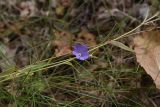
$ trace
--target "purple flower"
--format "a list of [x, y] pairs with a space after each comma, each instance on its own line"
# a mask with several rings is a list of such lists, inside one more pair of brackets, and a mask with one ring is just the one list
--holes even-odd
[[89, 58], [88, 47], [85, 45], [79, 44], [75, 44], [74, 46], [74, 50], [72, 51], [73, 55], [75, 55], [77, 59], [81, 60], [85, 60]]

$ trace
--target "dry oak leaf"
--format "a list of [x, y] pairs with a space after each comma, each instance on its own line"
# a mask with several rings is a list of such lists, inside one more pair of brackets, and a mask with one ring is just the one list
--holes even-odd
[[156, 30], [152, 30], [154, 31], [149, 31], [142, 33], [134, 38], [134, 43], [135, 45], [134, 50], [136, 54], [137, 62], [144, 68], [148, 75], [149, 74], [151, 76], [154, 81], [157, 88], [160, 89], [160, 31]]

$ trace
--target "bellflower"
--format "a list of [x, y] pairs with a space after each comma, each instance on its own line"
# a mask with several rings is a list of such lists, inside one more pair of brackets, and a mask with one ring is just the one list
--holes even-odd
[[73, 46], [74, 50], [72, 51], [73, 55], [75, 55], [77, 59], [81, 60], [85, 60], [89, 58], [88, 47], [85, 45], [80, 44], [76, 44]]

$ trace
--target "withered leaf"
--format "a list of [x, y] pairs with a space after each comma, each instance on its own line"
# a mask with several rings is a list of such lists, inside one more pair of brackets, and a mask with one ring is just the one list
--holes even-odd
[[76, 37], [76, 42], [78, 42], [86, 44], [90, 47], [94, 47], [96, 44], [96, 42], [95, 35], [89, 32], [86, 28], [82, 28], [81, 32], [79, 33], [77, 39]]
[[56, 31], [55, 33], [54, 31], [55, 36], [55, 40], [53, 42], [53, 46], [55, 46], [56, 47], [55, 52], [55, 56], [57, 57], [62, 56], [68, 54], [69, 54], [73, 51], [71, 51], [71, 45], [70, 47], [72, 40], [72, 34], [68, 32], [63, 31], [61, 32]]
[[156, 85], [156, 87], [160, 89], [160, 31], [156, 30], [152, 30], [154, 31], [149, 31], [142, 33], [134, 38], [134, 42], [135, 46], [134, 50], [136, 54], [136, 57], [138, 62], [152, 78], [154, 81]]

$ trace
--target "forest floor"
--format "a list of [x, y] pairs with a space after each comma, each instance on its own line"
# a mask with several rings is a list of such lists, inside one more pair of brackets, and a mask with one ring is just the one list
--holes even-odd
[[[151, 61], [152, 57], [148, 57], [148, 53], [144, 58], [140, 57], [138, 53], [145, 47], [142, 46], [137, 48], [137, 46], [144, 45], [142, 42], [143, 38], [138, 41], [136, 37], [144, 36], [144, 38], [153, 35], [155, 38], [156, 43], [152, 41], [150, 48], [146, 48], [151, 52], [152, 52], [151, 48], [160, 46], [159, 20], [160, 0], [0, 0], [0, 107], [160, 107], [160, 99], [159, 82], [155, 80], [160, 77], [154, 73], [154, 65]], [[89, 53], [89, 57], [84, 60], [77, 59], [72, 53], [77, 43], [88, 47], [87, 53]], [[155, 59], [160, 59], [159, 53], [154, 55], [158, 55]]]

